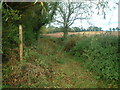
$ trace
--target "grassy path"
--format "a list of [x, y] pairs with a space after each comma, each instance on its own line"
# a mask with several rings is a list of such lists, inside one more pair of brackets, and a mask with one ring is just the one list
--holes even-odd
[[[47, 87], [50, 88], [48, 87], [53, 88], [101, 88], [108, 87], [101, 81], [99, 81], [95, 79], [95, 75], [94, 75], [90, 72], [86, 70], [86, 69], [81, 66], [83, 64], [79, 62], [75, 60], [74, 60], [73, 56], [67, 54], [66, 55], [63, 51], [62, 54], [58, 52], [52, 55], [57, 57], [60, 56], [61, 56], [61, 58], [57, 58], [57, 61], [59, 62], [55, 62], [55, 63], [51, 61], [51, 65], [50, 67], [52, 68], [52, 72], [50, 73], [48, 78], [47, 79], [48, 82]], [[55, 55], [56, 54], [58, 55]]]
[[[7, 63], [9, 64], [3, 67], [3, 69], [4, 74], [3, 75], [3, 84], [6, 89], [6, 87], [10, 87], [31, 88], [107, 88], [103, 81], [96, 80], [94, 74], [88, 71], [80, 65], [82, 65], [83, 64], [79, 62], [75, 60], [74, 60], [73, 56], [71, 56], [62, 51], [58, 50], [57, 52], [58, 44], [55, 49], [55, 46], [52, 40], [50, 43], [50, 40], [44, 39], [42, 41], [42, 38], [39, 45], [39, 43], [33, 48], [28, 52], [26, 52], [27, 54], [26, 62], [21, 63], [19, 62], [16, 64], [14, 66], [12, 62]], [[40, 66], [43, 65], [44, 67], [44, 68]]]
[[53, 69], [53, 73], [51, 75], [52, 77], [50, 81], [51, 81], [52, 85], [51, 87], [62, 88], [98, 88], [105, 87], [103, 83], [103, 82], [98, 81], [94, 79], [94, 77], [91, 73], [87, 71], [82, 67], [81, 67], [79, 62], [71, 60], [66, 63], [64, 64], [54, 64], [52, 65]]

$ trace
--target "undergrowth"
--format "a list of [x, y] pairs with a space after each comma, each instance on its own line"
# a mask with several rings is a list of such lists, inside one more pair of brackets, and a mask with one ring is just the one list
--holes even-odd
[[[118, 65], [119, 61], [118, 56], [119, 54], [117, 50], [118, 48], [118, 38], [117, 36], [103, 35], [99, 35], [88, 37], [84, 36], [74, 35], [75, 36], [70, 36], [65, 40], [62, 38], [42, 37], [33, 45], [29, 47], [24, 47], [24, 54], [23, 61], [19, 61], [13, 58], [12, 57], [8, 63], [3, 64], [3, 88], [9, 88], [7, 87], [18, 88], [41, 88], [60, 87], [64, 87], [62, 86], [71, 87], [75, 85], [70, 86], [69, 84], [65, 83], [70, 81], [67, 79], [74, 80], [69, 82], [74, 83], [76, 83], [77, 87], [81, 87], [78, 85], [80, 84], [78, 79], [72, 76], [68, 78], [67, 74], [68, 75], [73, 72], [74, 72], [74, 66], [73, 68], [71, 60], [80, 62], [82, 66], [91, 72], [94, 73], [94, 78], [97, 80], [102, 80], [107, 83], [109, 87], [117, 87], [118, 78], [119, 76]], [[80, 68], [78, 63], [74, 63], [73, 65], [77, 66], [76, 69], [79, 70]], [[57, 65], [58, 64], [62, 65], [61, 69], [56, 69]], [[64, 85], [60, 80], [64, 80], [64, 79], [68, 81], [64, 81]], [[56, 85], [58, 81], [62, 85]], [[69, 67], [67, 67], [66, 68], [67, 63], [69, 63]], [[61, 70], [65, 73], [60, 72], [59, 70]], [[80, 72], [78, 71], [77, 72], [81, 73], [81, 69]], [[78, 73], [76, 75], [79, 77]], [[98, 87], [103, 87], [99, 85]], [[63, 68], [65, 69], [63, 71], [62, 68]], [[70, 70], [68, 69], [70, 66]], [[85, 77], [87, 76], [83, 76], [81, 77]], [[57, 70], [59, 71], [55, 72]]]
[[[117, 87], [119, 79], [118, 80], [119, 76], [119, 68], [118, 70], [120, 59], [119, 61], [118, 55], [119, 57], [120, 53], [118, 53], [118, 36], [114, 36], [105, 34], [106, 35], [97, 35], [89, 37], [86, 37], [84, 36], [79, 39], [80, 40], [74, 41], [71, 42], [70, 38], [69, 39], [70, 42], [68, 42], [66, 41], [68, 45], [70, 43], [70, 45], [72, 44], [73, 46], [71, 48], [67, 47], [66, 46], [64, 50], [66, 50], [66, 52], [69, 48], [69, 53], [75, 57], [76, 57], [77, 61], [79, 61], [83, 63], [82, 66], [86, 67], [89, 71], [91, 71], [97, 75], [96, 79], [102, 79], [107, 83], [109, 83], [109, 85], [115, 85], [115, 87]], [[73, 38], [72, 39], [73, 41]]]
[[51, 81], [47, 80], [51, 77], [52, 69], [51, 65], [54, 63], [64, 64], [67, 60], [67, 57], [66, 59], [64, 58], [65, 56], [60, 46], [56, 44], [58, 43], [54, 41], [56, 40], [46, 37], [39, 39], [37, 43], [30, 47], [24, 47], [24, 54], [23, 61], [21, 62], [17, 61], [20, 59], [16, 60], [13, 58], [10, 59], [10, 61], [4, 64], [3, 65], [3, 88], [13, 88], [18, 87], [23, 88], [31, 88], [42, 87], [40, 88], [46, 87], [50, 87], [47, 85], [51, 85]]

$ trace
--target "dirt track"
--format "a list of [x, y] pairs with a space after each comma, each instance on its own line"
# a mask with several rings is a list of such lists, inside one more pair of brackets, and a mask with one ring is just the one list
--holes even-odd
[[[91, 35], [101, 34], [105, 34], [107, 32], [105, 31], [90, 31], [92, 32], [88, 31], [86, 32], [70, 32], [67, 34], [72, 35], [76, 34], [75, 35], [77, 34], [90, 36]], [[45, 34], [42, 34], [47, 36], [58, 37], [56, 38], [61, 37], [63, 36], [63, 32], [60, 32], [58, 33]], [[111, 35], [120, 35], [119, 32], [120, 34], [120, 32], [114, 31], [116, 32], [111, 32]], [[110, 33], [109, 31], [108, 34]]]

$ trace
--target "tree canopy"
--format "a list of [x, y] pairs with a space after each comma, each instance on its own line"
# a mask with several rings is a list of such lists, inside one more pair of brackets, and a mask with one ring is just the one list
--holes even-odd
[[57, 7], [57, 2], [55, 3], [50, 2], [52, 3], [43, 2], [43, 6], [40, 2], [35, 3], [33, 2], [4, 2], [2, 5], [2, 16], [3, 30], [2, 34], [3, 40], [2, 38], [3, 51], [5, 54], [8, 50], [8, 48], [18, 48], [19, 44], [18, 27], [19, 24], [21, 24], [23, 28], [23, 39], [24, 45], [29, 45], [27, 46], [34, 44], [35, 42], [38, 38], [40, 28], [44, 25], [49, 24], [52, 19], [54, 14]]

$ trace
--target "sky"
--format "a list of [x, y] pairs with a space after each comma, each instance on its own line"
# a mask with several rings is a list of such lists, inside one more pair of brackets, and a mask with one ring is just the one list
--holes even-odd
[[[88, 21], [92, 24], [90, 24], [85, 20], [80, 21], [80, 20], [75, 21], [75, 23], [70, 27], [80, 26], [78, 27], [83, 27], [87, 29], [89, 26], [94, 25], [92, 26], [102, 27], [103, 30], [109, 30], [109, 28], [114, 28], [118, 27], [118, 6], [116, 5], [111, 2], [110, 1], [110, 5], [109, 5], [111, 9], [111, 10], [106, 11], [106, 19], [104, 19], [103, 15], [97, 15], [97, 11], [95, 9], [94, 12], [93, 17]], [[116, 7], [114, 9], [114, 4]]]
[[[97, 15], [97, 11], [98, 10], [94, 9], [93, 10], [94, 13], [89, 21], [91, 24], [89, 24], [87, 20], [76, 20], [72, 26], [70, 27], [82, 27], [86, 29], [90, 26], [93, 26], [102, 27], [103, 30], [109, 30], [109, 28], [114, 28], [118, 27], [118, 8], [117, 4], [114, 3], [120, 1], [118, 0], [109, 0], [108, 7], [110, 8], [106, 9], [106, 18], [105, 20], [103, 15]], [[53, 24], [52, 24], [53, 26], [55, 25]], [[114, 7], [115, 5], [115, 9]], [[110, 9], [112, 10], [109, 10]]]

